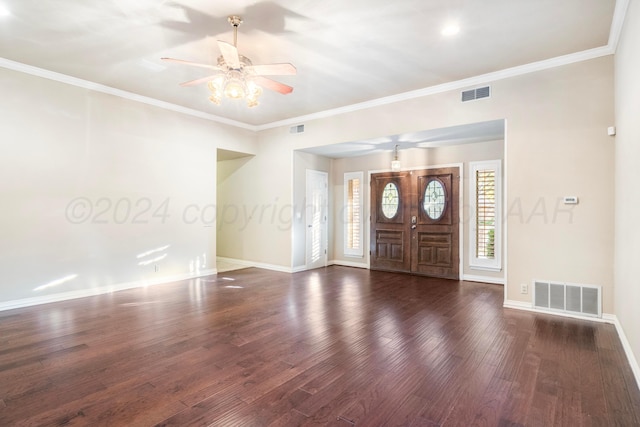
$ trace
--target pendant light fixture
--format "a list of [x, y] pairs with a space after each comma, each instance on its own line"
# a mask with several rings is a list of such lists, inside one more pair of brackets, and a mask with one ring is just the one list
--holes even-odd
[[395, 172], [400, 171], [401, 167], [401, 166], [398, 155], [398, 145], [395, 145], [394, 151], [394, 155], [393, 159], [391, 163], [391, 170]]

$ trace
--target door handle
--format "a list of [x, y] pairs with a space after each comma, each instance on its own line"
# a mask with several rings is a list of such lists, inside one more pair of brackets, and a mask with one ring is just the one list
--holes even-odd
[[411, 226], [411, 229], [416, 229], [417, 227], [415, 224]]

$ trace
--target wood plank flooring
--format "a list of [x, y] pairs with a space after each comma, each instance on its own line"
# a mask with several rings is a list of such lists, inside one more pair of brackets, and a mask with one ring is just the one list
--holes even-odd
[[199, 279], [22, 309], [0, 312], [0, 426], [308, 426], [640, 426], [640, 394], [613, 325], [503, 309], [503, 287], [493, 285], [442, 280], [340, 267], [331, 267], [292, 275], [248, 268]]

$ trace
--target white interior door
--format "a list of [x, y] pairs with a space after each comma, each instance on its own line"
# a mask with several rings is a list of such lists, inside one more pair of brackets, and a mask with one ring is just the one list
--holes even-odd
[[325, 172], [306, 169], [306, 204], [305, 208], [306, 214], [306, 265], [307, 269], [323, 267], [327, 265], [328, 228], [327, 226], [328, 204], [328, 174]]

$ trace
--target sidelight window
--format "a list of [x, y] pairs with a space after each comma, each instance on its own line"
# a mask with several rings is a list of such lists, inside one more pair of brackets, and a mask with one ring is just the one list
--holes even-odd
[[344, 227], [345, 231], [344, 244], [344, 254], [350, 256], [358, 256], [360, 257], [364, 255], [363, 228], [363, 196], [362, 192], [363, 178], [363, 172], [344, 173], [344, 204], [345, 208], [344, 217]]
[[474, 162], [470, 163], [470, 174], [471, 178], [470, 193], [471, 235], [470, 248], [470, 264], [472, 268], [500, 271], [501, 267], [501, 177], [501, 160]]

